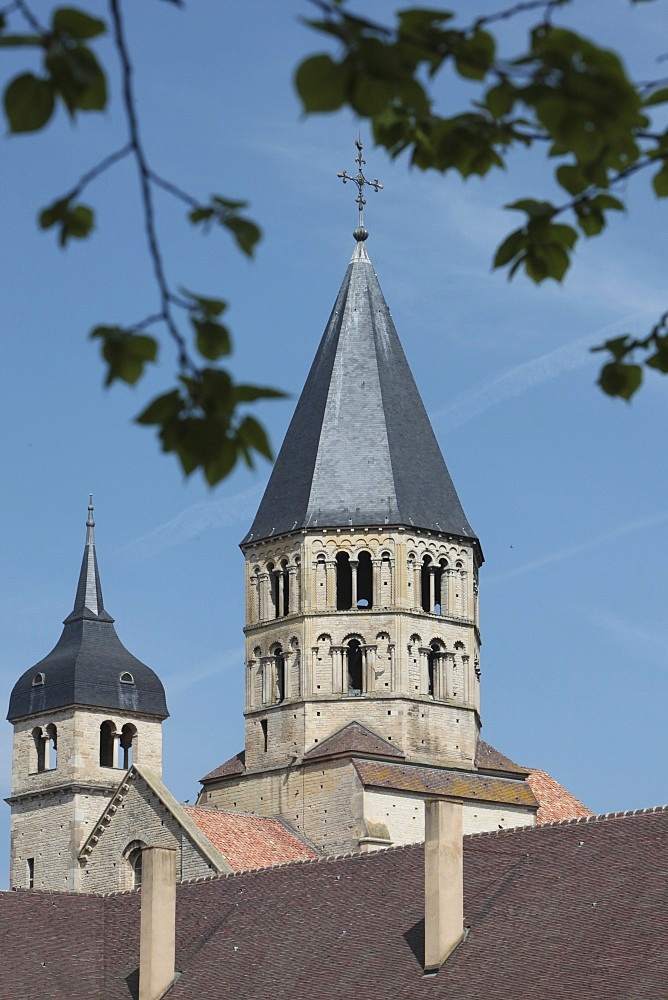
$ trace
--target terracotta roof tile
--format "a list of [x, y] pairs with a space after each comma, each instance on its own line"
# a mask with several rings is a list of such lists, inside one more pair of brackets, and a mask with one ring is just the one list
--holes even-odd
[[355, 760], [354, 765], [364, 785], [419, 793], [426, 795], [449, 795], [464, 799], [500, 802], [535, 807], [537, 803], [531, 790], [525, 781], [479, 775], [473, 772], [451, 771], [414, 765], [360, 760]]
[[527, 780], [539, 804], [539, 809], [537, 815], [537, 822], [541, 824], [584, 817], [593, 815], [591, 811], [547, 773], [541, 770], [532, 770], [529, 775]]
[[353, 721], [318, 745], [311, 748], [304, 756], [304, 760], [312, 760], [322, 757], [350, 753], [366, 754], [378, 756], [403, 758], [405, 755], [401, 749], [381, 737], [357, 721]]
[[285, 824], [277, 819], [242, 813], [236, 813], [211, 808], [185, 805], [185, 810], [205, 835], [225, 858], [235, 872], [246, 871], [301, 860], [308, 860], [319, 855]]

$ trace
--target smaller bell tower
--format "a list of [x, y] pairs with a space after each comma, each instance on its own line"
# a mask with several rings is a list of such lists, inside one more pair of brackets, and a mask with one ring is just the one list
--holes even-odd
[[131, 654], [119, 641], [112, 618], [104, 608], [95, 548], [92, 495], [89, 502], [84, 553], [73, 610], [64, 622], [63, 632], [53, 651], [20, 676], [11, 693], [8, 717], [14, 728], [11, 796], [6, 800], [11, 807], [11, 840], [10, 887], [79, 891], [80, 887], [79, 850], [132, 762], [146, 764], [158, 776], [162, 770], [162, 722], [168, 716], [164, 688], [155, 672]]

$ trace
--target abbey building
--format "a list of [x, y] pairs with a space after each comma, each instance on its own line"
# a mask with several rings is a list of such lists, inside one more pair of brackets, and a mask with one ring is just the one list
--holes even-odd
[[196, 806], [178, 803], [161, 781], [161, 726], [168, 714], [164, 689], [156, 673], [126, 651], [104, 606], [95, 549], [93, 511], [90, 505], [82, 567], [73, 610], [54, 649], [19, 678], [11, 694], [8, 717], [13, 727], [11, 886], [104, 893], [140, 883], [142, 850], [150, 846], [176, 849], [178, 879], [220, 874], [289, 861], [415, 843], [425, 839], [424, 800], [437, 798], [461, 803], [464, 833], [535, 825], [538, 820], [588, 815], [588, 811], [547, 776], [518, 766], [481, 740], [481, 642], [477, 600], [482, 547], [467, 519], [433, 433], [365, 245], [366, 231], [357, 229], [355, 249], [260, 507], [243, 542], [246, 608], [245, 706], [245, 748], [204, 777]]

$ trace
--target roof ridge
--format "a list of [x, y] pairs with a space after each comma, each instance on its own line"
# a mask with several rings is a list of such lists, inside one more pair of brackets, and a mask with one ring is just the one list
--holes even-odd
[[638, 809], [596, 814], [595, 813], [585, 816], [553, 821], [529, 826], [514, 827], [466, 834], [465, 837], [470, 839], [504, 835], [521, 831], [540, 831], [552, 828], [581, 824], [593, 823], [599, 821], [626, 818], [633, 816], [662, 812], [668, 812], [668, 804], [659, 806], [647, 807]]

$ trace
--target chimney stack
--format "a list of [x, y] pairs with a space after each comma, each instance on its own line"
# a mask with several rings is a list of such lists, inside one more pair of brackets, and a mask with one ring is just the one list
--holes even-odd
[[140, 931], [139, 1000], [159, 1000], [172, 985], [175, 977], [175, 921], [176, 899], [176, 850], [172, 848], [148, 847], [142, 851], [141, 918]]
[[463, 829], [461, 801], [439, 800], [425, 800], [425, 973], [435, 973], [463, 938]]

